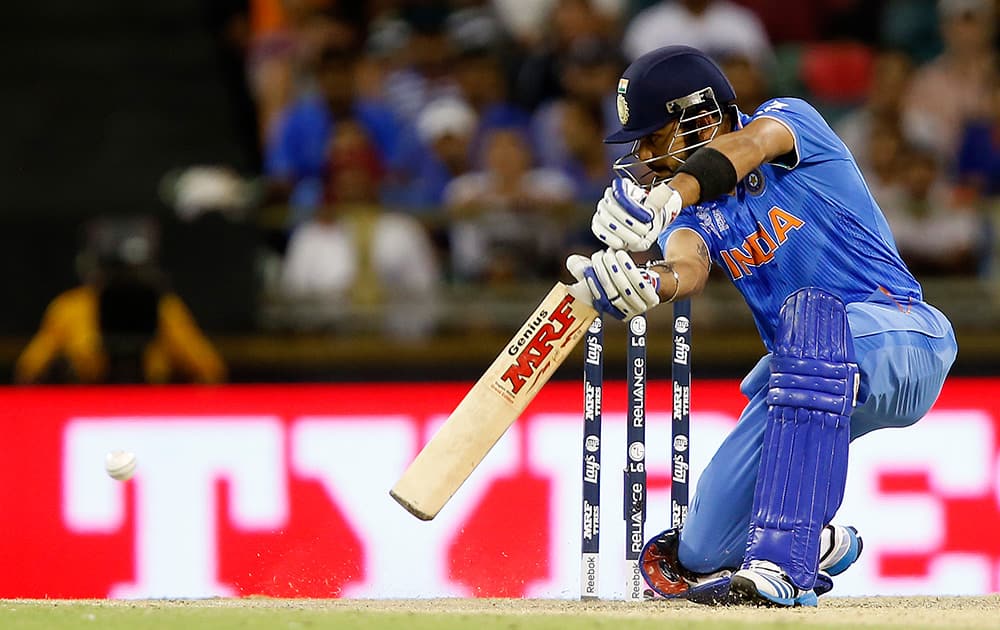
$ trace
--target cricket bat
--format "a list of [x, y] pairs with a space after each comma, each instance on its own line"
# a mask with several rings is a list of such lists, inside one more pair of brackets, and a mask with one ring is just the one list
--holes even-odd
[[407, 510], [422, 521], [433, 519], [527, 406], [566, 358], [598, 314], [591, 304], [590, 291], [581, 283], [570, 286], [557, 283], [410, 465], [389, 494]]

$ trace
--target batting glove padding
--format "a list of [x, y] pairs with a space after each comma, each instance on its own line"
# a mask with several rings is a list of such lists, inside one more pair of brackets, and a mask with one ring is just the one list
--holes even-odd
[[[618, 178], [606, 190], [604, 196], [598, 203], [596, 212], [592, 220], [592, 231], [599, 239], [613, 249], [624, 249], [630, 251], [646, 251], [654, 244], [663, 230], [680, 212], [682, 202], [680, 194], [665, 184], [660, 184], [665, 188], [656, 190], [657, 194], [653, 195], [631, 180]], [[666, 201], [650, 203], [650, 195], [660, 201], [663, 197], [666, 192]]]
[[656, 273], [638, 266], [627, 251], [609, 249], [596, 252], [589, 258], [579, 255], [572, 255], [567, 260], [566, 267], [577, 280], [585, 281], [592, 295], [594, 307], [600, 311], [607, 313], [620, 320], [628, 319], [645, 312], [661, 302], [658, 293], [659, 277]]

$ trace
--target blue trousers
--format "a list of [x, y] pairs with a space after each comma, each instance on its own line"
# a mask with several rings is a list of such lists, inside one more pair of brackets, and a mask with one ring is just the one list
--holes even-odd
[[[957, 353], [957, 346], [950, 322], [940, 311], [923, 302], [900, 303], [881, 293], [876, 293], [866, 301], [847, 304], [847, 311], [861, 378], [857, 407], [851, 416], [851, 440], [880, 428], [909, 426], [925, 415], [936, 400]], [[766, 402], [770, 372], [770, 354], [760, 360], [742, 382], [741, 391], [749, 400], [735, 428], [726, 438], [700, 477], [680, 540], [679, 558], [683, 566], [692, 571], [705, 573], [740, 566], [746, 550], [752, 504], [768, 410]]]

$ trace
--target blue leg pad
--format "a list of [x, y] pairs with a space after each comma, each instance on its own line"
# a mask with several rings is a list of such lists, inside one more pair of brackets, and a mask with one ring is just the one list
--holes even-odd
[[818, 566], [821, 529], [832, 519], [842, 500], [846, 476], [851, 414], [855, 404], [858, 376], [845, 306], [836, 296], [816, 288], [806, 288], [789, 295], [781, 309], [771, 367], [768, 398], [769, 409], [753, 503], [750, 535], [743, 566], [747, 568], [752, 560], [769, 560], [783, 569], [798, 588], [808, 590], [814, 587]]

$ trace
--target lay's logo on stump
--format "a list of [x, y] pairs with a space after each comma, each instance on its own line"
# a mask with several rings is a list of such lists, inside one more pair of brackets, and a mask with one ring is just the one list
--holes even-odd
[[768, 213], [770, 229], [767, 229], [763, 223], [758, 222], [756, 231], [747, 236], [741, 245], [735, 248], [723, 249], [720, 253], [734, 281], [753, 274], [751, 268], [761, 266], [773, 260], [776, 250], [788, 240], [788, 233], [805, 225], [803, 220], [777, 206], [773, 206]]

